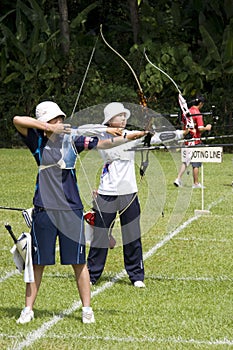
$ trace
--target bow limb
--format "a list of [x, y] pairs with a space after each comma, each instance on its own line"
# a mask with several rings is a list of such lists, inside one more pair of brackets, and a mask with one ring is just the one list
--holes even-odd
[[182, 94], [178, 86], [174, 80], [164, 71], [153, 63], [151, 62], [146, 53], [145, 48], [144, 49], [144, 55], [149, 64], [151, 64], [151, 65], [162, 73], [173, 83], [177, 90], [180, 95], [182, 95]]
[[105, 38], [103, 34], [102, 27], [102, 23], [100, 26], [100, 33], [103, 40], [106, 45], [116, 54], [121, 58], [131, 71], [136, 81], [138, 88], [138, 92], [140, 99], [140, 104], [144, 106], [142, 107], [146, 107], [147, 106], [146, 99], [144, 95], [143, 90], [140, 83], [138, 78], [135, 72], [132, 67], [125, 58], [110, 45]]
[[148, 63], [165, 75], [166, 75], [167, 78], [172, 82], [179, 94], [178, 101], [179, 99], [179, 104], [183, 114], [187, 120], [187, 124], [188, 123], [190, 128], [193, 127], [193, 122], [191, 116], [190, 118], [190, 114], [187, 103], [182, 94], [178, 86], [174, 80], [165, 72], [160, 68], [153, 63], [151, 62], [146, 53], [145, 47], [144, 49], [144, 55]]

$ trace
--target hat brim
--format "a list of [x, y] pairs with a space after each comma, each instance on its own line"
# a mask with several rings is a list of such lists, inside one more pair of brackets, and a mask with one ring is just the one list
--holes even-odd
[[38, 118], [37, 120], [44, 122], [49, 122], [51, 120], [56, 118], [60, 116], [64, 118], [66, 118], [66, 115], [63, 113], [56, 114], [58, 113], [54, 114], [54, 115], [52, 114], [48, 116], [43, 116]]
[[103, 125], [107, 124], [110, 120], [119, 114], [124, 113], [126, 114], [126, 119], [127, 119], [129, 118], [131, 114], [130, 110], [129, 110], [125, 108], [120, 112], [118, 113], [117, 114], [110, 117], [110, 116], [104, 119], [103, 123], [101, 124]]

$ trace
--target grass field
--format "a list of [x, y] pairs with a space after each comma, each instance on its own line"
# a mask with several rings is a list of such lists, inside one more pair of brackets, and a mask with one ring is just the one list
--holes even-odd
[[[46, 268], [40, 291], [34, 308], [35, 318], [31, 323], [17, 326], [16, 321], [24, 304], [24, 288], [23, 275], [19, 274], [15, 268], [10, 251], [12, 241], [3, 224], [9, 222], [17, 235], [28, 230], [20, 212], [0, 209], [0, 237], [1, 241], [0, 294], [1, 298], [0, 319], [0, 349], [65, 349], [124, 349], [128, 350], [145, 349], [202, 349], [227, 349], [233, 347], [233, 261], [232, 256], [233, 236], [233, 188], [231, 184], [233, 177], [233, 154], [224, 154], [222, 164], [204, 163], [204, 209], [211, 211], [206, 215], [195, 216], [194, 211], [202, 207], [201, 189], [192, 190], [192, 175], [183, 175], [184, 187], [177, 189], [173, 184], [180, 162], [180, 152], [169, 153], [162, 151], [150, 154], [150, 162], [145, 178], [139, 185], [139, 193], [142, 209], [142, 236], [145, 265], [145, 289], [137, 289], [132, 286], [123, 268], [122, 250], [118, 225], [114, 229], [114, 234], [119, 242], [116, 248], [110, 251], [104, 273], [99, 283], [92, 287], [92, 306], [95, 312], [96, 323], [88, 325], [81, 324], [81, 307], [71, 267], [60, 266], [58, 256], [56, 265]], [[12, 150], [0, 149], [1, 172], [0, 179], [1, 206], [31, 208], [37, 169], [33, 159], [28, 150]], [[95, 182], [98, 177], [100, 165], [95, 156], [87, 155], [82, 163], [86, 166], [78, 171], [78, 180], [85, 208], [90, 209], [90, 188], [95, 188]], [[141, 163], [138, 155], [137, 165]]]

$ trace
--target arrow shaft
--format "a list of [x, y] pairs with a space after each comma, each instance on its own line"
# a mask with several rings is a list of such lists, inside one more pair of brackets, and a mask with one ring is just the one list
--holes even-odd
[[233, 135], [218, 135], [220, 136], [215, 136], [205, 137], [195, 138], [183, 140], [177, 141], [180, 143], [185, 142], [189, 142], [201, 140], [211, 140], [218, 139], [229, 138], [233, 137]]
[[8, 210], [21, 211], [25, 210], [25, 208], [20, 208], [10, 207], [4, 206], [0, 206], [0, 209]]
[[[181, 146], [177, 145], [171, 146], [160, 146], [142, 147], [137, 147], [130, 149], [126, 150], [129, 151], [139, 151], [148, 150], [148, 151], [164, 149], [170, 149], [191, 148], [200, 148], [200, 144], [199, 145], [187, 146]], [[223, 147], [227, 146], [228, 147], [233, 146], [233, 143], [228, 143], [230, 144], [205, 144], [201, 145], [201, 147]]]

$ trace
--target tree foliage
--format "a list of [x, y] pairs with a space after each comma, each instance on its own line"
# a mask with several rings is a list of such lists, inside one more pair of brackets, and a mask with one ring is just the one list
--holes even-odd
[[96, 104], [115, 100], [122, 101], [137, 102], [136, 84], [131, 72], [127, 67], [103, 42], [99, 36], [99, 26], [103, 23], [103, 31], [108, 42], [127, 59], [139, 77], [151, 108], [167, 113], [177, 111], [177, 94], [172, 84], [165, 76], [148, 64], [144, 57], [144, 48], [152, 61], [173, 77], [188, 100], [198, 92], [204, 93], [208, 101], [206, 108], [216, 105], [216, 110], [221, 116], [222, 132], [225, 125], [232, 125], [233, 47], [233, 11], [232, 0], [187, 0], [164, 1], [140, 0], [117, 1], [111, 0], [94, 1], [86, 0], [75, 1], [57, 0], [18, 0], [14, 2], [3, 0], [0, 5], [0, 40], [1, 44], [0, 61], [1, 76], [0, 95], [0, 125], [3, 131], [3, 136], [0, 146], [10, 146], [14, 144], [14, 130], [11, 120], [15, 114], [33, 115], [35, 106], [39, 102], [46, 99], [54, 99], [67, 113], [71, 113], [89, 61], [93, 46], [97, 42], [95, 51], [77, 108], [81, 109]]

